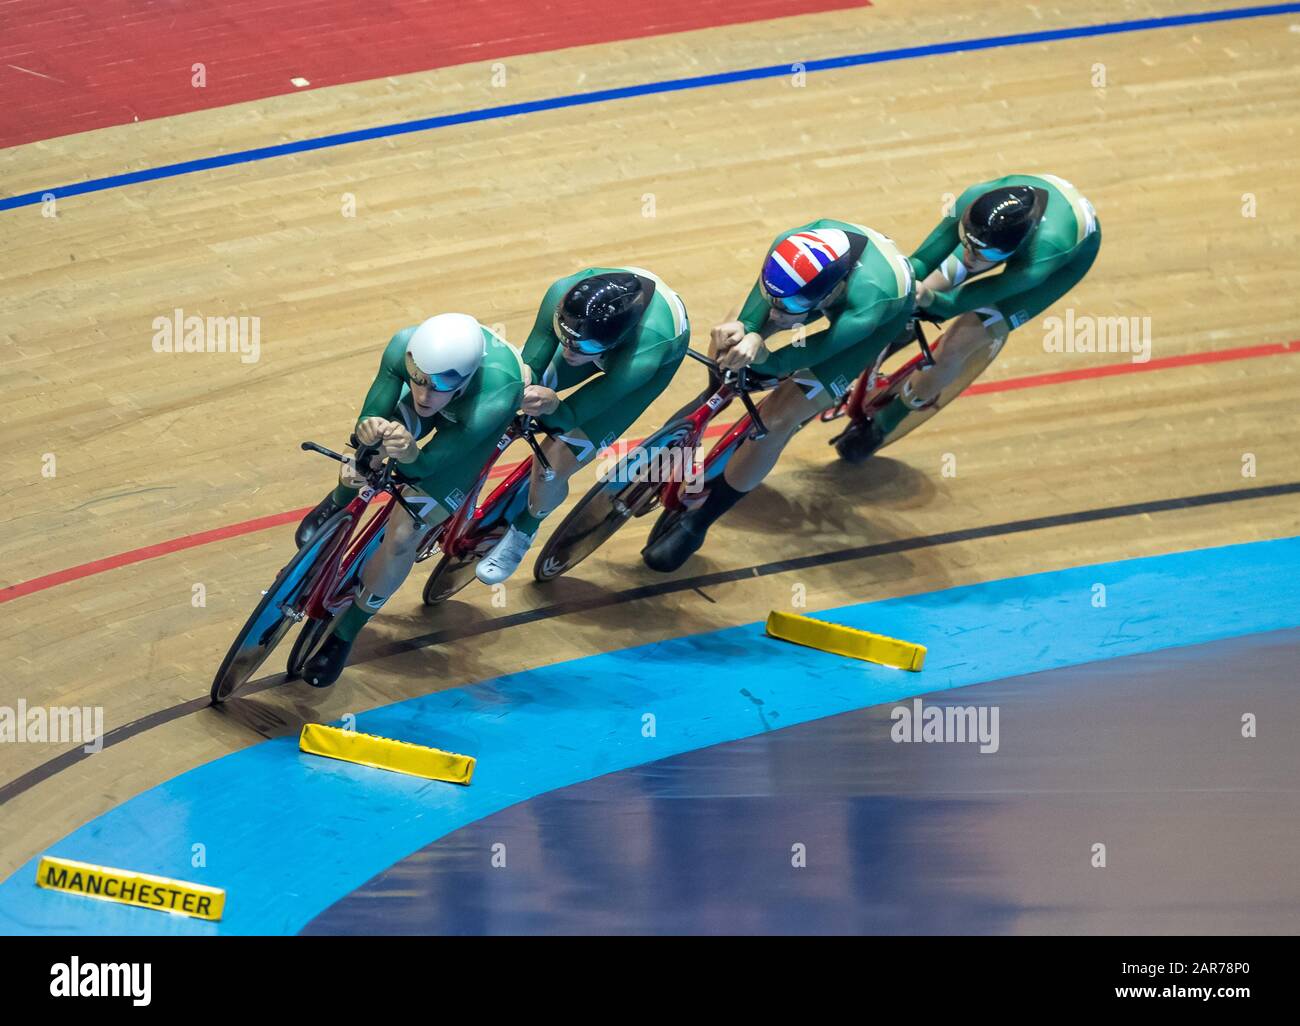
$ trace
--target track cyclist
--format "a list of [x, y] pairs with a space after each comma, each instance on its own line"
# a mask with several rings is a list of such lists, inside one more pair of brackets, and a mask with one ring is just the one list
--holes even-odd
[[[407, 516], [392, 517], [376, 555], [365, 565], [353, 604], [339, 615], [332, 633], [302, 671], [305, 682], [321, 688], [337, 681], [360, 630], [399, 587], [413, 567], [419, 543], [425, 533], [455, 512], [518, 410], [523, 397], [524, 369], [518, 351], [466, 313], [445, 313], [398, 332], [385, 347], [378, 372], [364, 400], [354, 432], [362, 445], [381, 445], [381, 454], [401, 464], [405, 497], [426, 522], [422, 530]], [[301, 521], [295, 538], [301, 548], [320, 527], [355, 496], [361, 483], [346, 463], [338, 487]]]
[[852, 426], [838, 444], [840, 454], [854, 463], [867, 458], [907, 413], [931, 406], [969, 360], [992, 361], [1005, 343], [1010, 331], [1032, 320], [1071, 290], [1090, 270], [1101, 244], [1101, 228], [1091, 203], [1071, 184], [1053, 175], [1012, 175], [974, 185], [962, 192], [949, 216], [945, 216], [910, 258], [917, 280], [917, 306], [933, 319], [943, 321], [955, 318], [936, 347], [937, 363], [912, 374], [897, 397], [872, 419]]
[[475, 568], [477, 577], [486, 584], [499, 584], [514, 573], [530, 546], [542, 521], [567, 498], [569, 477], [617, 439], [666, 388], [685, 355], [690, 336], [686, 310], [678, 295], [654, 274], [639, 268], [590, 268], [556, 281], [547, 291], [522, 354], [533, 383], [525, 387], [522, 411], [536, 418], [549, 437], [542, 447], [553, 473], [547, 476], [535, 465], [526, 502], [512, 518], [509, 529]]
[[[810, 419], [839, 403], [856, 377], [908, 328], [914, 305], [914, 277], [910, 263], [889, 238], [869, 228], [844, 221], [821, 219], [779, 235], [768, 250], [759, 277], [737, 315], [712, 330], [710, 349], [725, 370], [750, 366], [756, 374], [784, 379], [762, 403], [762, 417], [769, 431], [761, 440], [745, 439], [719, 475], [709, 482], [705, 499], [643, 550], [643, 561], [655, 571], [672, 572], [701, 547], [710, 526], [764, 479], [795, 432]], [[770, 351], [766, 342], [775, 333], [793, 329], [799, 333], [790, 344]], [[805, 327], [824, 315], [829, 326], [804, 337]]]

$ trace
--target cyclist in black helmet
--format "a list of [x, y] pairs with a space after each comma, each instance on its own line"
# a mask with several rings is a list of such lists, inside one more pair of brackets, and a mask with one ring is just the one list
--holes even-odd
[[476, 567], [478, 578], [489, 585], [503, 582], [518, 568], [544, 518], [566, 499], [570, 476], [620, 437], [668, 385], [685, 355], [690, 334], [686, 310], [678, 295], [654, 274], [639, 268], [613, 269], [591, 268], [556, 281], [547, 292], [522, 353], [532, 381], [524, 390], [522, 412], [536, 417], [550, 438], [542, 445], [555, 476], [549, 481], [535, 468], [525, 505], [512, 517], [510, 529]]
[[1101, 228], [1092, 204], [1069, 183], [1052, 175], [1012, 175], [970, 186], [910, 258], [917, 280], [916, 307], [938, 320], [952, 320], [936, 350], [937, 364], [912, 373], [899, 396], [872, 419], [850, 427], [836, 444], [841, 456], [853, 462], [865, 459], [883, 444], [909, 429], [909, 415], [938, 408], [960, 390], [959, 378], [971, 379], [998, 354], [1010, 331], [1035, 318], [1075, 287], [1093, 265], [1101, 243]]

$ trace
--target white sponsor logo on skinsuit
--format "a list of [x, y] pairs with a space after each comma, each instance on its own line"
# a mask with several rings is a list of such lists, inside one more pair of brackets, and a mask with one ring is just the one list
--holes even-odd
[[588, 440], [560, 434], [556, 436], [562, 441], [574, 448], [578, 450], [575, 457], [578, 463], [583, 463], [592, 453], [596, 451], [596, 446]]
[[794, 375], [793, 380], [803, 389], [806, 399], [812, 399], [819, 395], [823, 389], [822, 383], [817, 378], [801, 378]]

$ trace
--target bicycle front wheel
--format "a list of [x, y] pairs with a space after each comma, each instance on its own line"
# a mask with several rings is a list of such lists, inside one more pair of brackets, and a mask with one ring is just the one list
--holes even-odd
[[559, 525], [539, 554], [534, 566], [534, 578], [540, 582], [550, 581], [571, 570], [614, 535], [628, 520], [645, 515], [656, 508], [665, 479], [663, 468], [679, 477], [684, 472], [680, 462], [690, 456], [684, 447], [691, 434], [690, 424], [684, 421], [670, 424], [622, 458], [603, 480], [598, 480]]
[[301, 616], [298, 605], [316, 581], [335, 545], [352, 525], [353, 516], [345, 510], [332, 517], [313, 538], [280, 572], [236, 637], [212, 682], [210, 696], [212, 704], [217, 705], [229, 699], [245, 685]]

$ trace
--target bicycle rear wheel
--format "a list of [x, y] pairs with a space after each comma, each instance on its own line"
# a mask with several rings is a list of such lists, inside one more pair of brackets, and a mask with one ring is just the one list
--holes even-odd
[[646, 548], [652, 544], [674, 527], [687, 510], [679, 508], [677, 509], [665, 509], [656, 521], [646, 539]]
[[301, 616], [297, 606], [315, 582], [335, 544], [351, 526], [353, 515], [344, 509], [327, 521], [307, 545], [299, 551], [279, 573], [239, 632], [214, 677], [210, 691], [211, 702], [215, 705], [226, 701], [244, 686]]
[[663, 483], [662, 475], [650, 471], [651, 467], [673, 466], [673, 451], [680, 450], [691, 434], [690, 423], [678, 422], [667, 426], [621, 459], [603, 480], [598, 480], [560, 524], [540, 553], [534, 565], [534, 578], [540, 582], [550, 581], [574, 568], [617, 532], [628, 520], [645, 515], [657, 507]]
[[475, 568], [478, 562], [495, 543], [504, 531], [496, 533], [474, 550], [461, 556], [443, 554], [431, 572], [423, 590], [423, 603], [429, 606], [437, 605], [451, 598], [475, 579]]

